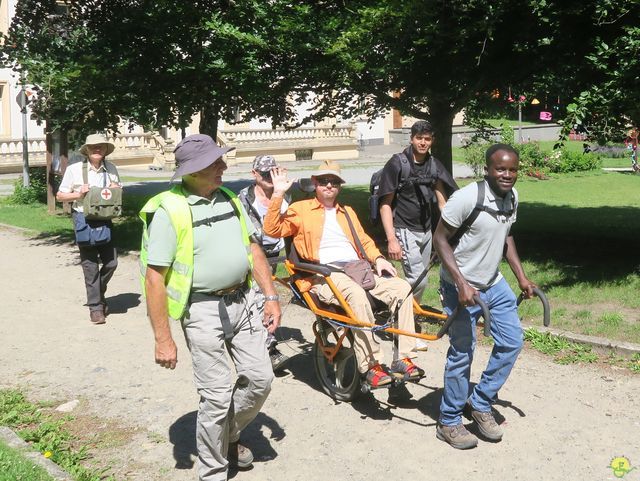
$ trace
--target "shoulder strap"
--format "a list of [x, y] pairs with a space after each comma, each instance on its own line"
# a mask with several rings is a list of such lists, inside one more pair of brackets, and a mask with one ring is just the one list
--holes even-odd
[[[83, 166], [82, 170], [83, 174], [83, 184], [88, 184], [88, 160], [83, 160]], [[107, 183], [108, 171], [106, 163], [106, 160], [103, 160], [104, 173], [103, 180], [103, 187], [107, 187], [108, 185]]]
[[[253, 215], [253, 218], [255, 218], [260, 226], [262, 226], [263, 222], [260, 214], [254, 206], [250, 199], [247, 195], [249, 193], [242, 190], [238, 195], [238, 197], [242, 203], [249, 213]], [[249, 186], [250, 189], [256, 186]], [[252, 198], [255, 200], [255, 193]]]
[[477, 182], [478, 190], [476, 204], [471, 212], [455, 233], [449, 240], [449, 244], [453, 247], [457, 245], [462, 236], [468, 231], [477, 218], [480, 212], [485, 210], [484, 204], [485, 188], [484, 180]]
[[359, 257], [368, 260], [363, 246], [358, 236], [357, 235], [351, 219], [346, 208], [347, 207], [343, 207], [346, 218], [352, 235], [356, 244], [356, 247], [358, 251]]
[[88, 184], [88, 162], [87, 160], [83, 160], [83, 170], [82, 168], [83, 176], [83, 184]]
[[395, 154], [400, 162], [400, 173], [397, 190], [400, 190], [409, 177], [410, 175], [411, 164], [409, 160], [404, 151], [399, 153]]

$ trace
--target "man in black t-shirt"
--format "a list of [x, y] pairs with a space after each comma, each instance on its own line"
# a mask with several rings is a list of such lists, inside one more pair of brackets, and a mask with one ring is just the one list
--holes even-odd
[[[432, 246], [432, 230], [436, 227], [439, 217], [439, 213], [451, 193], [458, 188], [453, 178], [440, 161], [431, 156], [430, 151], [433, 141], [433, 128], [428, 121], [417, 121], [411, 128], [411, 145], [401, 153], [394, 155], [386, 164], [383, 170], [379, 188], [380, 204], [380, 216], [388, 244], [388, 256], [395, 260], [401, 260], [406, 280], [412, 285], [429, 263]], [[421, 300], [427, 281], [426, 276], [413, 294], [417, 301]]]

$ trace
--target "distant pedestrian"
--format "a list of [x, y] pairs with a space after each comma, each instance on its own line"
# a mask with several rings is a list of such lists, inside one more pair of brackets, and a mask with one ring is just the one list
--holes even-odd
[[[517, 152], [510, 145], [494, 144], [486, 152], [486, 174], [483, 183], [472, 183], [454, 193], [445, 206], [434, 236], [434, 245], [442, 263], [441, 286], [446, 311], [452, 312], [459, 307], [458, 313], [448, 331], [450, 342], [444, 376], [444, 387], [436, 436], [459, 450], [477, 446], [477, 438], [466, 430], [462, 422], [462, 411], [467, 403], [481, 434], [491, 441], [501, 441], [503, 434], [492, 413], [492, 406], [512, 370], [523, 344], [523, 334], [517, 310], [516, 296], [499, 271], [499, 265], [504, 255], [525, 297], [531, 297], [536, 286], [525, 276], [510, 229], [516, 220], [518, 196], [514, 186], [518, 177], [519, 159]], [[480, 315], [480, 308], [473, 299], [477, 294], [491, 312], [491, 333], [494, 343], [488, 364], [476, 386], [471, 391], [470, 378], [471, 366], [476, 343], [476, 323]], [[461, 236], [457, 245], [451, 246], [449, 242], [472, 212], [478, 202], [479, 194], [483, 201], [483, 209], [468, 230]]]
[[[252, 173], [255, 182], [240, 191], [238, 196], [250, 217], [256, 229], [256, 236], [266, 255], [268, 260], [278, 257], [285, 246], [284, 239], [269, 237], [263, 233], [263, 223], [274, 189], [271, 177], [271, 170], [277, 167], [276, 159], [270, 155], [259, 155], [254, 158]], [[282, 353], [277, 347], [278, 343], [274, 333], [268, 335], [266, 343], [274, 372], [283, 370], [290, 358]], [[255, 283], [256, 301], [262, 310], [264, 303], [264, 297], [258, 285]], [[291, 198], [287, 195], [282, 203], [281, 212], [286, 212]], [[274, 263], [271, 268], [274, 274], [278, 264]]]
[[[180, 321], [191, 354], [195, 383], [200, 397], [196, 433], [200, 481], [226, 481], [229, 465], [244, 468], [252, 466], [253, 456], [250, 449], [239, 443], [241, 431], [254, 419], [270, 392], [273, 374], [266, 346], [267, 333], [273, 333], [280, 323], [281, 311], [268, 263], [260, 245], [253, 238], [255, 228], [235, 194], [222, 186], [222, 176], [227, 167], [222, 156], [232, 149], [219, 147], [208, 135], [196, 134], [184, 138], [175, 149], [177, 169], [171, 181], [182, 178], [182, 183], [150, 199], [140, 212], [144, 225], [141, 261], [146, 267], [144, 281], [148, 312], [156, 340], [155, 359], [159, 365], [173, 370], [177, 362], [177, 349], [171, 333], [169, 318]], [[265, 297], [262, 311], [256, 304], [252, 282], [256, 281]]]
[[[85, 225], [83, 201], [91, 187], [121, 188], [119, 175], [115, 165], [104, 158], [114, 152], [115, 146], [104, 134], [92, 134], [87, 137], [85, 143], [80, 147], [80, 152], [85, 157], [85, 161], [73, 163], [67, 167], [56, 195], [56, 200], [60, 202], [73, 202], [72, 206], [74, 226]], [[87, 303], [90, 313], [90, 321], [95, 324], [104, 324], [109, 311], [105, 296], [107, 285], [117, 267], [117, 254], [113, 238], [107, 242], [97, 245], [79, 245], [79, 249], [87, 296]], [[113, 233], [111, 220], [105, 221], [88, 221], [89, 227], [105, 226]], [[83, 180], [86, 174], [87, 181]]]

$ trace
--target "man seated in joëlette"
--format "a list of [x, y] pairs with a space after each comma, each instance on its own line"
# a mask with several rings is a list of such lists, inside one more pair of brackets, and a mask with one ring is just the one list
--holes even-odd
[[[308, 261], [340, 267], [346, 263], [361, 258], [367, 259], [374, 267], [375, 286], [367, 292], [373, 297], [383, 302], [393, 310], [401, 302], [397, 315], [399, 329], [415, 333], [412, 301], [409, 283], [398, 277], [394, 266], [383, 257], [373, 241], [364, 231], [353, 209], [338, 203], [337, 198], [344, 180], [337, 162], [325, 161], [311, 177], [315, 190], [315, 198], [293, 202], [285, 212], [281, 214], [281, 202], [294, 181], [287, 178], [286, 170], [278, 168], [272, 170], [273, 193], [263, 226], [265, 234], [274, 237], [292, 237], [293, 243], [300, 257]], [[425, 372], [413, 363], [415, 338], [408, 336], [399, 336], [397, 359], [388, 367], [384, 365], [379, 343], [372, 339], [373, 333], [362, 330], [354, 330], [354, 348], [359, 370], [372, 388], [391, 384], [393, 376], [410, 380], [420, 378]], [[333, 271], [330, 277], [358, 318], [364, 322], [375, 323], [373, 312], [365, 290], [342, 271]], [[339, 305], [338, 301], [327, 284], [319, 282], [310, 287], [323, 303]], [[347, 216], [351, 221], [364, 252], [359, 253]]]

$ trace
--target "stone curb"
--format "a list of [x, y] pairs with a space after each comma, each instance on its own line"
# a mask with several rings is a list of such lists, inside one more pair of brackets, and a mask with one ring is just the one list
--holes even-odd
[[640, 345], [632, 343], [619, 341], [615, 341], [605, 338], [578, 334], [560, 329], [535, 325], [523, 324], [525, 328], [531, 327], [541, 332], [563, 337], [570, 341], [591, 346], [600, 351], [613, 351], [618, 354], [626, 357], [630, 357], [640, 352]]
[[41, 467], [56, 481], [73, 481], [72, 476], [63, 470], [51, 460], [46, 458], [40, 453], [33, 450], [29, 444], [24, 441], [8, 427], [0, 427], [0, 439], [12, 448], [18, 451], [32, 462]]

